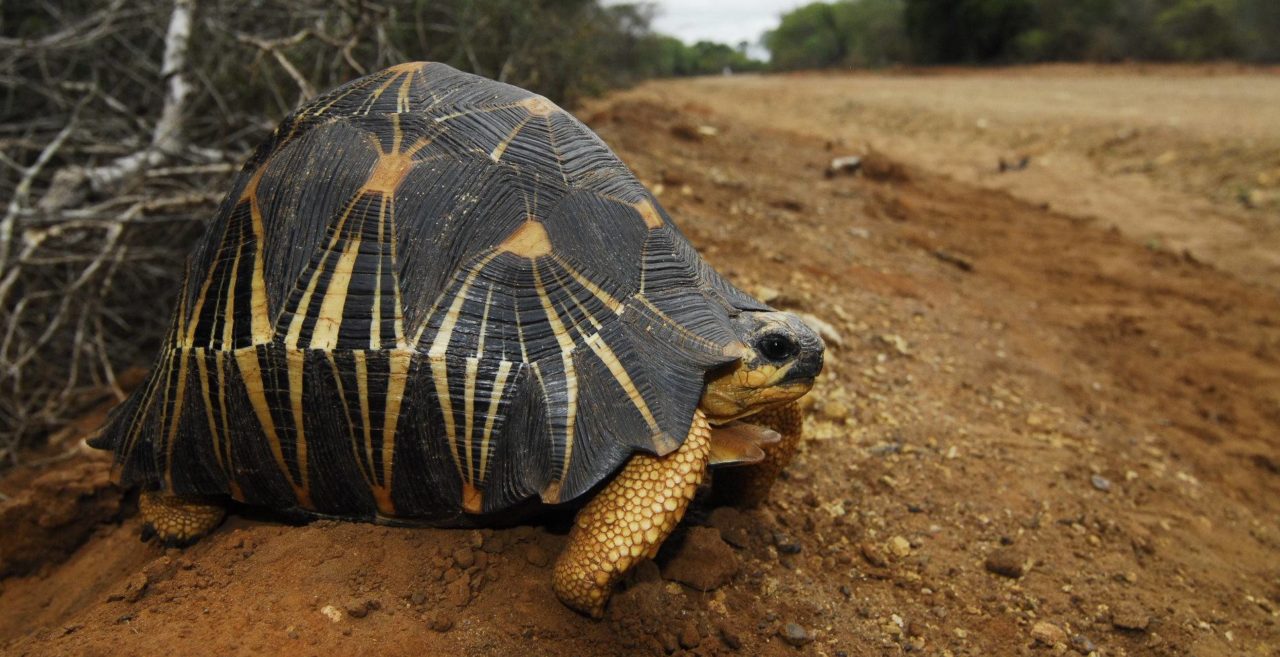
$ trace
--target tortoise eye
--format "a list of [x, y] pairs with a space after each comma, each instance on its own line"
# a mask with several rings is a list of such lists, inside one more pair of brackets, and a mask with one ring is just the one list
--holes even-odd
[[799, 345], [786, 335], [775, 333], [770, 333], [759, 338], [756, 344], [757, 351], [767, 359], [774, 362], [783, 362], [795, 356], [799, 351]]

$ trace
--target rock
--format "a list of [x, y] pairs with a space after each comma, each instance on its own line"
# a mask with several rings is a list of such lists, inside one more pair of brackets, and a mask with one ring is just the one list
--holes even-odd
[[854, 174], [862, 167], [862, 158], [858, 156], [843, 156], [832, 159], [826, 171], [826, 177], [832, 177], [839, 174]]
[[344, 616], [343, 612], [333, 605], [325, 605], [319, 612], [334, 623], [340, 622]]
[[678, 123], [670, 127], [670, 133], [677, 138], [688, 141], [700, 141], [702, 137], [699, 133], [696, 127], [686, 123]]
[[779, 636], [788, 644], [795, 647], [801, 647], [813, 641], [812, 635], [801, 626], [792, 622], [788, 622], [779, 629]]
[[433, 614], [428, 618], [427, 623], [428, 627], [433, 631], [440, 633], [448, 632], [453, 627], [454, 623], [453, 619], [449, 615], [438, 612]]
[[525, 558], [528, 563], [536, 567], [542, 568], [547, 566], [550, 560], [548, 553], [543, 548], [536, 544], [530, 544], [525, 549]]
[[1020, 171], [1026, 169], [1031, 160], [1030, 156], [1023, 155], [1021, 156], [1015, 156], [1007, 160], [1003, 157], [998, 159], [998, 171], [1001, 173], [1012, 171]]
[[119, 516], [123, 491], [110, 482], [110, 462], [93, 461], [64, 469], [54, 469], [38, 477], [0, 504], [0, 577], [25, 574], [45, 565], [55, 565], [70, 556], [102, 524]]
[[1116, 604], [1113, 608], [1111, 621], [1113, 626], [1119, 629], [1134, 631], [1143, 631], [1147, 629], [1151, 621], [1150, 613], [1140, 605], [1133, 602], [1126, 601]]
[[906, 182], [910, 177], [905, 167], [876, 151], [871, 151], [864, 156], [862, 162], [862, 173], [868, 179], [879, 182]]
[[899, 335], [886, 333], [876, 336], [877, 341], [882, 344], [891, 348], [900, 355], [906, 356], [910, 354], [910, 350], [908, 342]]
[[899, 559], [909, 556], [911, 552], [911, 547], [909, 541], [901, 536], [893, 536], [887, 543], [887, 548], [889, 552]]
[[445, 589], [445, 602], [451, 606], [460, 608], [465, 607], [470, 603], [472, 597], [471, 580], [470, 576], [466, 573], [462, 573], [461, 576], [449, 583]]
[[1098, 490], [1103, 492], [1107, 492], [1111, 490], [1112, 484], [1110, 480], [1098, 474], [1094, 474], [1090, 476], [1090, 481], [1093, 487]]
[[865, 542], [860, 545], [860, 550], [863, 557], [869, 564], [876, 567], [883, 568], [888, 565], [888, 560], [884, 553], [879, 547], [869, 542]]
[[684, 624], [677, 639], [681, 647], [688, 650], [698, 647], [701, 641], [701, 637], [695, 624], [691, 621]]
[[750, 534], [750, 519], [736, 508], [725, 506], [713, 510], [708, 519], [708, 524], [719, 530], [723, 540], [734, 547], [743, 548], [748, 545]]
[[728, 648], [735, 651], [740, 649], [742, 645], [742, 640], [739, 634], [733, 630], [729, 625], [721, 625], [719, 629], [721, 639]]
[[799, 554], [803, 549], [801, 545], [795, 541], [789, 536], [782, 532], [774, 532], [774, 542], [777, 549], [780, 554], [789, 555]]
[[506, 543], [504, 536], [500, 533], [496, 533], [485, 538], [481, 549], [487, 554], [496, 554], [502, 552]]
[[737, 554], [721, 537], [719, 530], [705, 527], [691, 527], [687, 533], [677, 552], [666, 564], [661, 573], [665, 579], [676, 581], [700, 591], [711, 591], [728, 583], [737, 572], [739, 567]]
[[670, 632], [663, 632], [658, 636], [664, 652], [668, 654], [673, 654], [678, 648], [678, 638]]
[[1088, 655], [1097, 650], [1096, 644], [1087, 637], [1081, 634], [1077, 634], [1071, 638], [1071, 646], [1078, 652], [1083, 655]]
[[848, 419], [850, 412], [848, 405], [843, 402], [837, 401], [832, 401], [823, 405], [822, 410], [823, 416], [830, 421], [843, 424]]
[[469, 548], [460, 548], [453, 553], [452, 558], [459, 568], [464, 570], [471, 567], [475, 562], [475, 554], [473, 550]]
[[145, 594], [150, 583], [150, 580], [145, 572], [138, 572], [129, 578], [120, 592], [112, 595], [108, 597], [108, 601], [115, 601], [122, 600], [126, 602], [133, 603], [141, 599]]
[[345, 610], [348, 615], [353, 618], [364, 618], [368, 613], [369, 609], [365, 602], [361, 601], [353, 601], [346, 606]]
[[1031, 637], [1036, 642], [1050, 647], [1067, 642], [1067, 636], [1064, 630], [1056, 625], [1045, 621], [1035, 622], [1031, 630]]
[[1030, 558], [1023, 552], [1014, 547], [996, 549], [989, 554], [984, 562], [987, 570], [995, 574], [1010, 578], [1017, 579], [1025, 575], [1031, 564]]
[[932, 251], [932, 255], [939, 260], [966, 272], [972, 272], [974, 268], [973, 262], [966, 257], [956, 253], [940, 249]]

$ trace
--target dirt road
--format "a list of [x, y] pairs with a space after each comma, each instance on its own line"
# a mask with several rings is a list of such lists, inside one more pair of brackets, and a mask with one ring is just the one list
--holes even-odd
[[1198, 69], [1154, 67], [1135, 75], [1135, 70], [1073, 66], [1053, 66], [989, 71], [955, 71], [918, 74], [712, 78], [674, 84], [654, 83], [647, 89], [664, 98], [711, 107], [743, 125], [776, 127], [833, 142], [838, 151], [857, 152], [870, 145], [909, 163], [982, 187], [1008, 191], [1020, 198], [1115, 227], [1142, 243], [1190, 254], [1229, 271], [1280, 287], [1280, 74], [1224, 67]]
[[[809, 441], [765, 508], [746, 513], [700, 501], [685, 526], [710, 528], [676, 540], [614, 596], [605, 621], [591, 622], [563, 609], [551, 594], [549, 564], [564, 543], [565, 517], [532, 527], [477, 532], [387, 528], [320, 522], [297, 528], [254, 513], [238, 513], [217, 533], [181, 553], [140, 544], [130, 504], [104, 480], [102, 460], [84, 456], [8, 475], [0, 491], [13, 498], [0, 509], [0, 571], [21, 554], [35, 573], [0, 580], [0, 653], [18, 655], [282, 654], [653, 655], [1280, 655], [1280, 317], [1273, 229], [1276, 156], [1276, 78], [1262, 73], [1064, 69], [1048, 79], [1020, 71], [885, 78], [871, 76], [708, 79], [650, 84], [589, 107], [582, 114], [642, 177], [712, 264], [779, 307], [815, 314], [840, 334], [808, 410]], [[673, 567], [729, 566], [730, 582], [704, 593], [674, 581]], [[856, 176], [823, 176], [831, 156], [862, 151], [864, 141], [879, 147]], [[1221, 180], [1250, 180], [1251, 208], [1220, 188]], [[998, 158], [1030, 153], [1026, 169], [997, 174]], [[1168, 143], [1177, 155], [1130, 171], [1125, 163], [1159, 159]], [[1209, 144], [1207, 160], [1187, 145]], [[1117, 121], [1114, 107], [1136, 109]]]

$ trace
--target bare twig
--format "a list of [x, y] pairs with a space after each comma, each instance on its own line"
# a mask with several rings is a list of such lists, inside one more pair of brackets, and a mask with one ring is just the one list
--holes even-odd
[[237, 33], [236, 36], [240, 41], [254, 46], [273, 57], [298, 86], [302, 101], [315, 96], [316, 92], [314, 88], [310, 83], [293, 64], [284, 53], [282, 49], [302, 42], [312, 35], [312, 30], [304, 29], [291, 36], [280, 39], [268, 40], [244, 33]]

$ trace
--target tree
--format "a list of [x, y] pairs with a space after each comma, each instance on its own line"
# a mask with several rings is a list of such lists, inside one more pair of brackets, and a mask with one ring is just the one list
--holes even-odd
[[927, 63], [977, 63], [1010, 60], [1016, 52], [1015, 43], [1020, 34], [1032, 26], [1034, 15], [1034, 0], [905, 0], [905, 27], [918, 60]]
[[910, 61], [911, 47], [906, 35], [903, 17], [905, 5], [903, 0], [846, 0], [835, 6], [837, 24], [844, 44], [843, 64], [858, 66], [882, 66]]
[[844, 40], [834, 6], [823, 2], [816, 2], [798, 8], [783, 15], [777, 28], [765, 34], [764, 41], [771, 54], [773, 66], [779, 69], [823, 68], [843, 63], [846, 54]]
[[1233, 0], [1180, 0], [1157, 16], [1155, 23], [1156, 30], [1164, 39], [1177, 59], [1188, 60], [1202, 60], [1237, 57], [1242, 51], [1236, 28], [1231, 22], [1235, 9]]

